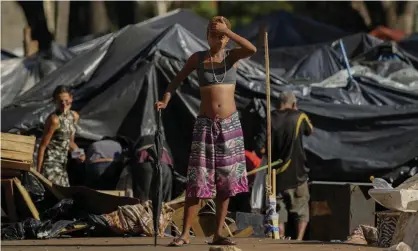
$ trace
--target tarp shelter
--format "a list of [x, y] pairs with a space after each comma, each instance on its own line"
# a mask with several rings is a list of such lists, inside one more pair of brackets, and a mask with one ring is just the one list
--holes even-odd
[[[112, 38], [115, 34], [107, 34], [99, 37], [95, 36], [91, 36], [84, 38], [86, 42], [72, 46], [67, 49], [52, 42], [51, 50], [38, 53], [30, 57], [22, 58], [13, 57], [14, 59], [1, 62], [1, 74], [2, 84], [1, 88], [2, 94], [2, 107], [6, 106], [12, 103], [14, 99], [21, 95], [33, 87], [44, 77], [51, 73], [55, 70], [74, 57], [74, 55], [82, 54], [91, 50], [94, 46]], [[172, 25], [178, 23], [190, 31], [199, 38], [205, 40], [206, 38], [206, 30], [207, 20], [194, 13], [190, 10], [184, 9], [178, 9], [156, 17], [147, 20], [137, 24], [134, 26], [152, 30], [157, 30], [155, 34], [160, 32]], [[140, 44], [149, 41], [155, 33], [138, 34], [139, 38], [134, 39]], [[2, 50], [2, 60], [12, 58], [12, 54]], [[146, 37], [151, 35], [151, 38]]]
[[[156, 123], [154, 104], [161, 97], [171, 79], [180, 69], [191, 54], [197, 51], [207, 49], [206, 43], [179, 25], [174, 25], [160, 32], [141, 26], [132, 25], [112, 35], [107, 40], [98, 42], [91, 50], [77, 56], [45, 78], [37, 85], [19, 97], [7, 107], [2, 109], [2, 131], [17, 130], [24, 132], [33, 128], [41, 129], [46, 117], [54, 108], [50, 97], [53, 90], [57, 85], [64, 84], [72, 87], [74, 96], [73, 108], [80, 113], [81, 119], [77, 135], [78, 139], [97, 139], [103, 136], [123, 135], [135, 140], [142, 135], [152, 135], [155, 131]], [[299, 98], [299, 108], [307, 113], [315, 126], [315, 134], [305, 140], [305, 146], [308, 152], [308, 166], [311, 170], [311, 179], [366, 181], [370, 175], [389, 170], [412, 159], [418, 152], [418, 122], [418, 95], [374, 82], [362, 77], [357, 78], [361, 90], [342, 87], [335, 88], [313, 87], [304, 96], [302, 91], [306, 86], [290, 85], [273, 74], [271, 77], [272, 101], [275, 106], [279, 92], [286, 90], [294, 90]], [[196, 74], [194, 71], [184, 82], [163, 114], [163, 121], [165, 135], [174, 157], [177, 170], [184, 174], [187, 166], [193, 124], [199, 110], [199, 87]], [[236, 91], [236, 101], [239, 111], [248, 110], [257, 103], [265, 99], [265, 73], [262, 66], [250, 60], [244, 60], [239, 63]], [[390, 97], [394, 104], [378, 106], [368, 96]], [[259, 118], [266, 115], [262, 105], [249, 112]], [[355, 101], [361, 98], [367, 101], [358, 106]], [[244, 122], [244, 128], [252, 127]], [[245, 139], [251, 143], [251, 136]], [[257, 119], [250, 122], [257, 123]]]
[[265, 29], [268, 33], [269, 48], [287, 47], [296, 46], [309, 45], [332, 41], [347, 35], [348, 33], [330, 25], [321, 23], [306, 17], [299, 16], [283, 11], [279, 11], [266, 16], [264, 16], [243, 27], [237, 29], [236, 32], [240, 35], [248, 39], [254, 44], [258, 44], [260, 40], [260, 28], [265, 24]]
[[307, 55], [294, 65], [284, 76], [285, 79], [300, 79], [307, 80], [311, 82], [321, 81], [331, 76], [340, 70], [345, 68], [339, 54], [334, 51], [330, 46], [325, 45], [312, 52], [311, 54]]
[[[318, 54], [318, 50], [322, 51], [327, 50], [325, 46], [332, 46], [330, 47], [342, 56], [338, 40], [334, 40], [310, 45], [284, 47], [280, 47], [269, 50], [270, 67], [276, 72], [280, 68], [283, 75], [291, 69], [297, 67], [296, 65], [300, 64], [307, 59], [305, 58], [311, 57], [315, 54]], [[384, 41], [365, 33], [359, 33], [347, 36], [341, 38], [343, 41], [347, 56], [350, 59], [359, 55], [382, 43]], [[252, 59], [260, 64], [264, 64], [265, 57], [263, 52], [261, 49]], [[331, 57], [329, 60], [324, 58], [324, 61], [317, 67], [328, 67], [323, 65], [328, 63], [332, 64], [334, 60]], [[328, 55], [333, 55], [333, 53], [328, 53]]]
[[1, 104], [2, 108], [14, 102], [15, 99], [22, 95], [30, 89], [34, 87], [37, 82], [60, 67], [74, 57], [74, 53], [54, 43], [53, 43], [50, 51], [44, 52], [40, 52], [32, 56], [23, 58], [15, 57], [4, 60], [1, 61]]

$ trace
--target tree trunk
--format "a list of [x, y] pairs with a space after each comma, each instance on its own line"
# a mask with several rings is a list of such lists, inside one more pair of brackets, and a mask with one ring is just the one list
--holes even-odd
[[162, 15], [167, 13], [168, 7], [168, 2], [164, 1], [156, 1], [155, 4], [156, 12], [157, 16]]
[[60, 44], [66, 46], [68, 41], [69, 20], [70, 8], [70, 1], [57, 1], [56, 4], [57, 7], [56, 12], [56, 21], [55, 40]]
[[413, 33], [414, 29], [414, 18], [416, 14], [418, 6], [418, 2], [414, 1], [408, 1], [405, 5], [403, 13], [398, 17], [397, 28], [402, 31], [403, 31], [407, 34], [409, 34]]
[[108, 32], [110, 29], [110, 24], [107, 12], [106, 6], [104, 1], [91, 1], [90, 4], [90, 32], [94, 34], [98, 34]]
[[367, 7], [364, 2], [365, 1], [352, 1], [351, 4], [352, 8], [358, 12], [363, 19], [363, 20], [367, 27], [370, 27], [372, 23]]
[[147, 2], [142, 1], [140, 0], [136, 0], [134, 3], [134, 19], [135, 23], [138, 23], [142, 21], [144, 16], [146, 15], [146, 11], [143, 10], [147, 7], [145, 6]]
[[43, 7], [43, 3], [41, 1], [37, 2], [27, 1], [18, 1], [18, 2], [22, 9], [25, 15], [28, 25], [31, 29], [31, 40], [38, 40], [39, 50], [49, 50], [53, 39], [53, 35], [49, 32], [45, 15]]
[[397, 2], [387, 1], [381, 1], [382, 5], [385, 12], [386, 20], [387, 27], [394, 29], [396, 29], [397, 21], [398, 21], [397, 14], [397, 8], [398, 4]]
[[52, 34], [55, 34], [56, 28], [56, 18], [55, 20], [56, 14], [56, 4], [58, 4], [54, 1], [43, 1], [43, 6], [48, 29]]
[[27, 57], [32, 55], [38, 52], [39, 48], [38, 41], [34, 40], [32, 40], [31, 33], [31, 28], [28, 26], [26, 26], [23, 31], [24, 33], [23, 37], [23, 41], [24, 47], [23, 45], [24, 51], [24, 56]]

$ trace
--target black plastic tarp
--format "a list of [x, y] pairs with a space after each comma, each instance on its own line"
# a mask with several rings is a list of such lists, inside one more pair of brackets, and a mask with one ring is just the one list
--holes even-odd
[[309, 45], [332, 41], [348, 35], [348, 33], [330, 25], [321, 23], [306, 17], [299, 16], [283, 11], [279, 11], [257, 19], [248, 25], [237, 29], [238, 34], [248, 39], [253, 43], [256, 44], [260, 41], [259, 36], [259, 32], [261, 25], [265, 25], [268, 36], [269, 48], [285, 47], [296, 46]]
[[341, 59], [340, 55], [334, 51], [331, 47], [325, 45], [315, 50], [312, 54], [307, 55], [295, 64], [283, 77], [286, 79], [302, 79], [312, 81], [312, 82], [321, 81], [331, 76], [337, 72], [345, 68]]
[[13, 58], [17, 58], [17, 56], [12, 53], [2, 49], [1, 52], [1, 60], [4, 60]]
[[[88, 36], [83, 39], [87, 41], [83, 43], [76, 43], [70, 48], [65, 48], [53, 42], [50, 51], [41, 52], [29, 57], [23, 58], [19, 58], [7, 52], [2, 50], [2, 58], [1, 69], [1, 75], [2, 83], [1, 87], [2, 97], [2, 108], [14, 102], [14, 100], [36, 85], [40, 80], [50, 74], [58, 68], [62, 66], [76, 55], [80, 55], [88, 52], [99, 45], [104, 44], [120, 33], [122, 31], [108, 34], [99, 37], [95, 36]], [[138, 36], [135, 40], [139, 46], [144, 44], [153, 39], [155, 35], [161, 33], [165, 29], [176, 23], [181, 25], [190, 31], [200, 39], [206, 39], [206, 29], [204, 28], [208, 24], [207, 20], [187, 9], [178, 9], [159, 16], [155, 17], [134, 25], [140, 33], [135, 34]], [[87, 72], [92, 69], [86, 69]], [[92, 67], [96, 66], [91, 63]]]
[[2, 101], [1, 104], [2, 108], [14, 102], [20, 96], [32, 88], [44, 77], [48, 75], [60, 67], [73, 58], [76, 54], [55, 43], [52, 43], [51, 50], [37, 53], [38, 54], [23, 58], [16, 57], [1, 61], [1, 97]]
[[[344, 48], [345, 50], [348, 58], [350, 59], [355, 57], [361, 54], [365, 53], [378, 45], [383, 43], [383, 41], [373, 36], [369, 35], [365, 33], [359, 33], [347, 36], [341, 38], [342, 42], [343, 40]], [[332, 48], [341, 53], [341, 48], [339, 44], [338, 44], [340, 39], [335, 40], [332, 44], [329, 44], [333, 47]]]
[[[320, 43], [299, 46], [281, 47], [270, 49], [269, 52], [270, 67], [274, 70], [281, 69], [285, 72], [289, 71], [293, 67], [298, 64], [299, 61], [313, 54], [317, 54], [319, 49], [329, 46], [341, 55], [341, 51], [338, 38], [338, 40], [334, 40]], [[344, 44], [345, 50], [348, 58], [353, 58], [364, 53], [383, 42], [383, 41], [376, 38], [365, 33], [359, 33], [347, 36], [341, 38]], [[259, 52], [251, 58], [257, 62], [264, 65], [265, 59], [264, 51]], [[316, 67], [328, 67], [322, 65], [328, 63], [325, 59], [322, 64]], [[333, 59], [329, 60], [333, 62]]]
[[418, 58], [418, 33], [415, 33], [400, 41], [399, 42], [400, 47], [409, 53], [413, 55]]
[[[185, 60], [193, 53], [207, 48], [207, 44], [179, 25], [174, 25], [159, 33], [154, 30], [139, 26], [129, 26], [87, 52], [76, 57], [50, 75], [12, 104], [2, 110], [2, 131], [17, 129], [24, 132], [32, 128], [41, 128], [45, 118], [54, 109], [50, 97], [53, 89], [61, 83], [73, 87], [74, 100], [73, 107], [80, 112], [81, 119], [77, 134], [78, 138], [97, 139], [103, 136], [124, 135], [135, 141], [141, 136], [154, 134], [156, 127], [154, 104], [163, 94], [169, 82], [184, 64]], [[357, 83], [354, 87], [328, 88], [290, 85], [273, 74], [271, 78], [272, 101], [274, 105], [278, 94], [284, 90], [294, 90], [299, 98], [299, 107], [310, 116], [315, 127], [315, 134], [305, 140], [306, 148], [309, 154], [308, 165], [311, 169], [311, 177], [315, 179], [337, 180], [368, 180], [368, 175], [389, 170], [410, 160], [418, 154], [418, 124], [418, 105], [411, 100], [418, 100], [418, 95], [380, 84], [362, 77], [356, 79]], [[184, 173], [187, 166], [193, 124], [199, 110], [200, 96], [196, 73], [194, 71], [184, 82], [163, 114], [163, 122], [166, 139], [172, 150], [177, 170]], [[265, 73], [262, 66], [250, 60], [244, 60], [239, 63], [236, 91], [236, 101], [238, 110], [242, 111], [256, 100], [265, 100]], [[379, 106], [373, 103], [377, 99], [389, 99], [392, 103]], [[366, 101], [361, 105], [355, 104], [360, 98]], [[302, 95], [304, 87], [310, 89], [306, 95]], [[92, 69], [84, 74], [87, 68]]]

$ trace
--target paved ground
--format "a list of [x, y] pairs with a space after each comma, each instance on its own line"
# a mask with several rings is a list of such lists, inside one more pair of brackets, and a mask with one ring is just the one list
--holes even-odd
[[[72, 239], [33, 240], [13, 241], [1, 241], [1, 249], [5, 251], [68, 251], [76, 250], [85, 251], [93, 251], [97, 250], [104, 251], [150, 251], [154, 250], [159, 251], [177, 250], [192, 251], [209, 251], [209, 246], [205, 243], [206, 239], [194, 239], [192, 244], [183, 248], [172, 248], [165, 246], [172, 240], [167, 238], [159, 239], [159, 245], [155, 248], [152, 246], [153, 238], [74, 238]], [[267, 250], [282, 251], [288, 250], [297, 251], [309, 251], [313, 250], [324, 251], [381, 251], [381, 248], [369, 247], [357, 245], [349, 245], [333, 243], [306, 242], [284, 241], [277, 241], [270, 239], [244, 238], [237, 238], [238, 246], [236, 246], [244, 251], [250, 250], [253, 251], [269, 251]]]

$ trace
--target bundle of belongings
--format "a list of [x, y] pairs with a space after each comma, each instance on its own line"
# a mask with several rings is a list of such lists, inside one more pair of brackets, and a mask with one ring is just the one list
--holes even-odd
[[[152, 204], [151, 201], [146, 201], [145, 203], [133, 205], [120, 206], [117, 211], [107, 214], [102, 215], [108, 224], [112, 231], [118, 234], [141, 234], [147, 236], [153, 236], [154, 231], [153, 222]], [[159, 236], [163, 238], [166, 227], [171, 223], [174, 210], [165, 204], [163, 203], [161, 215], [159, 223]]]

